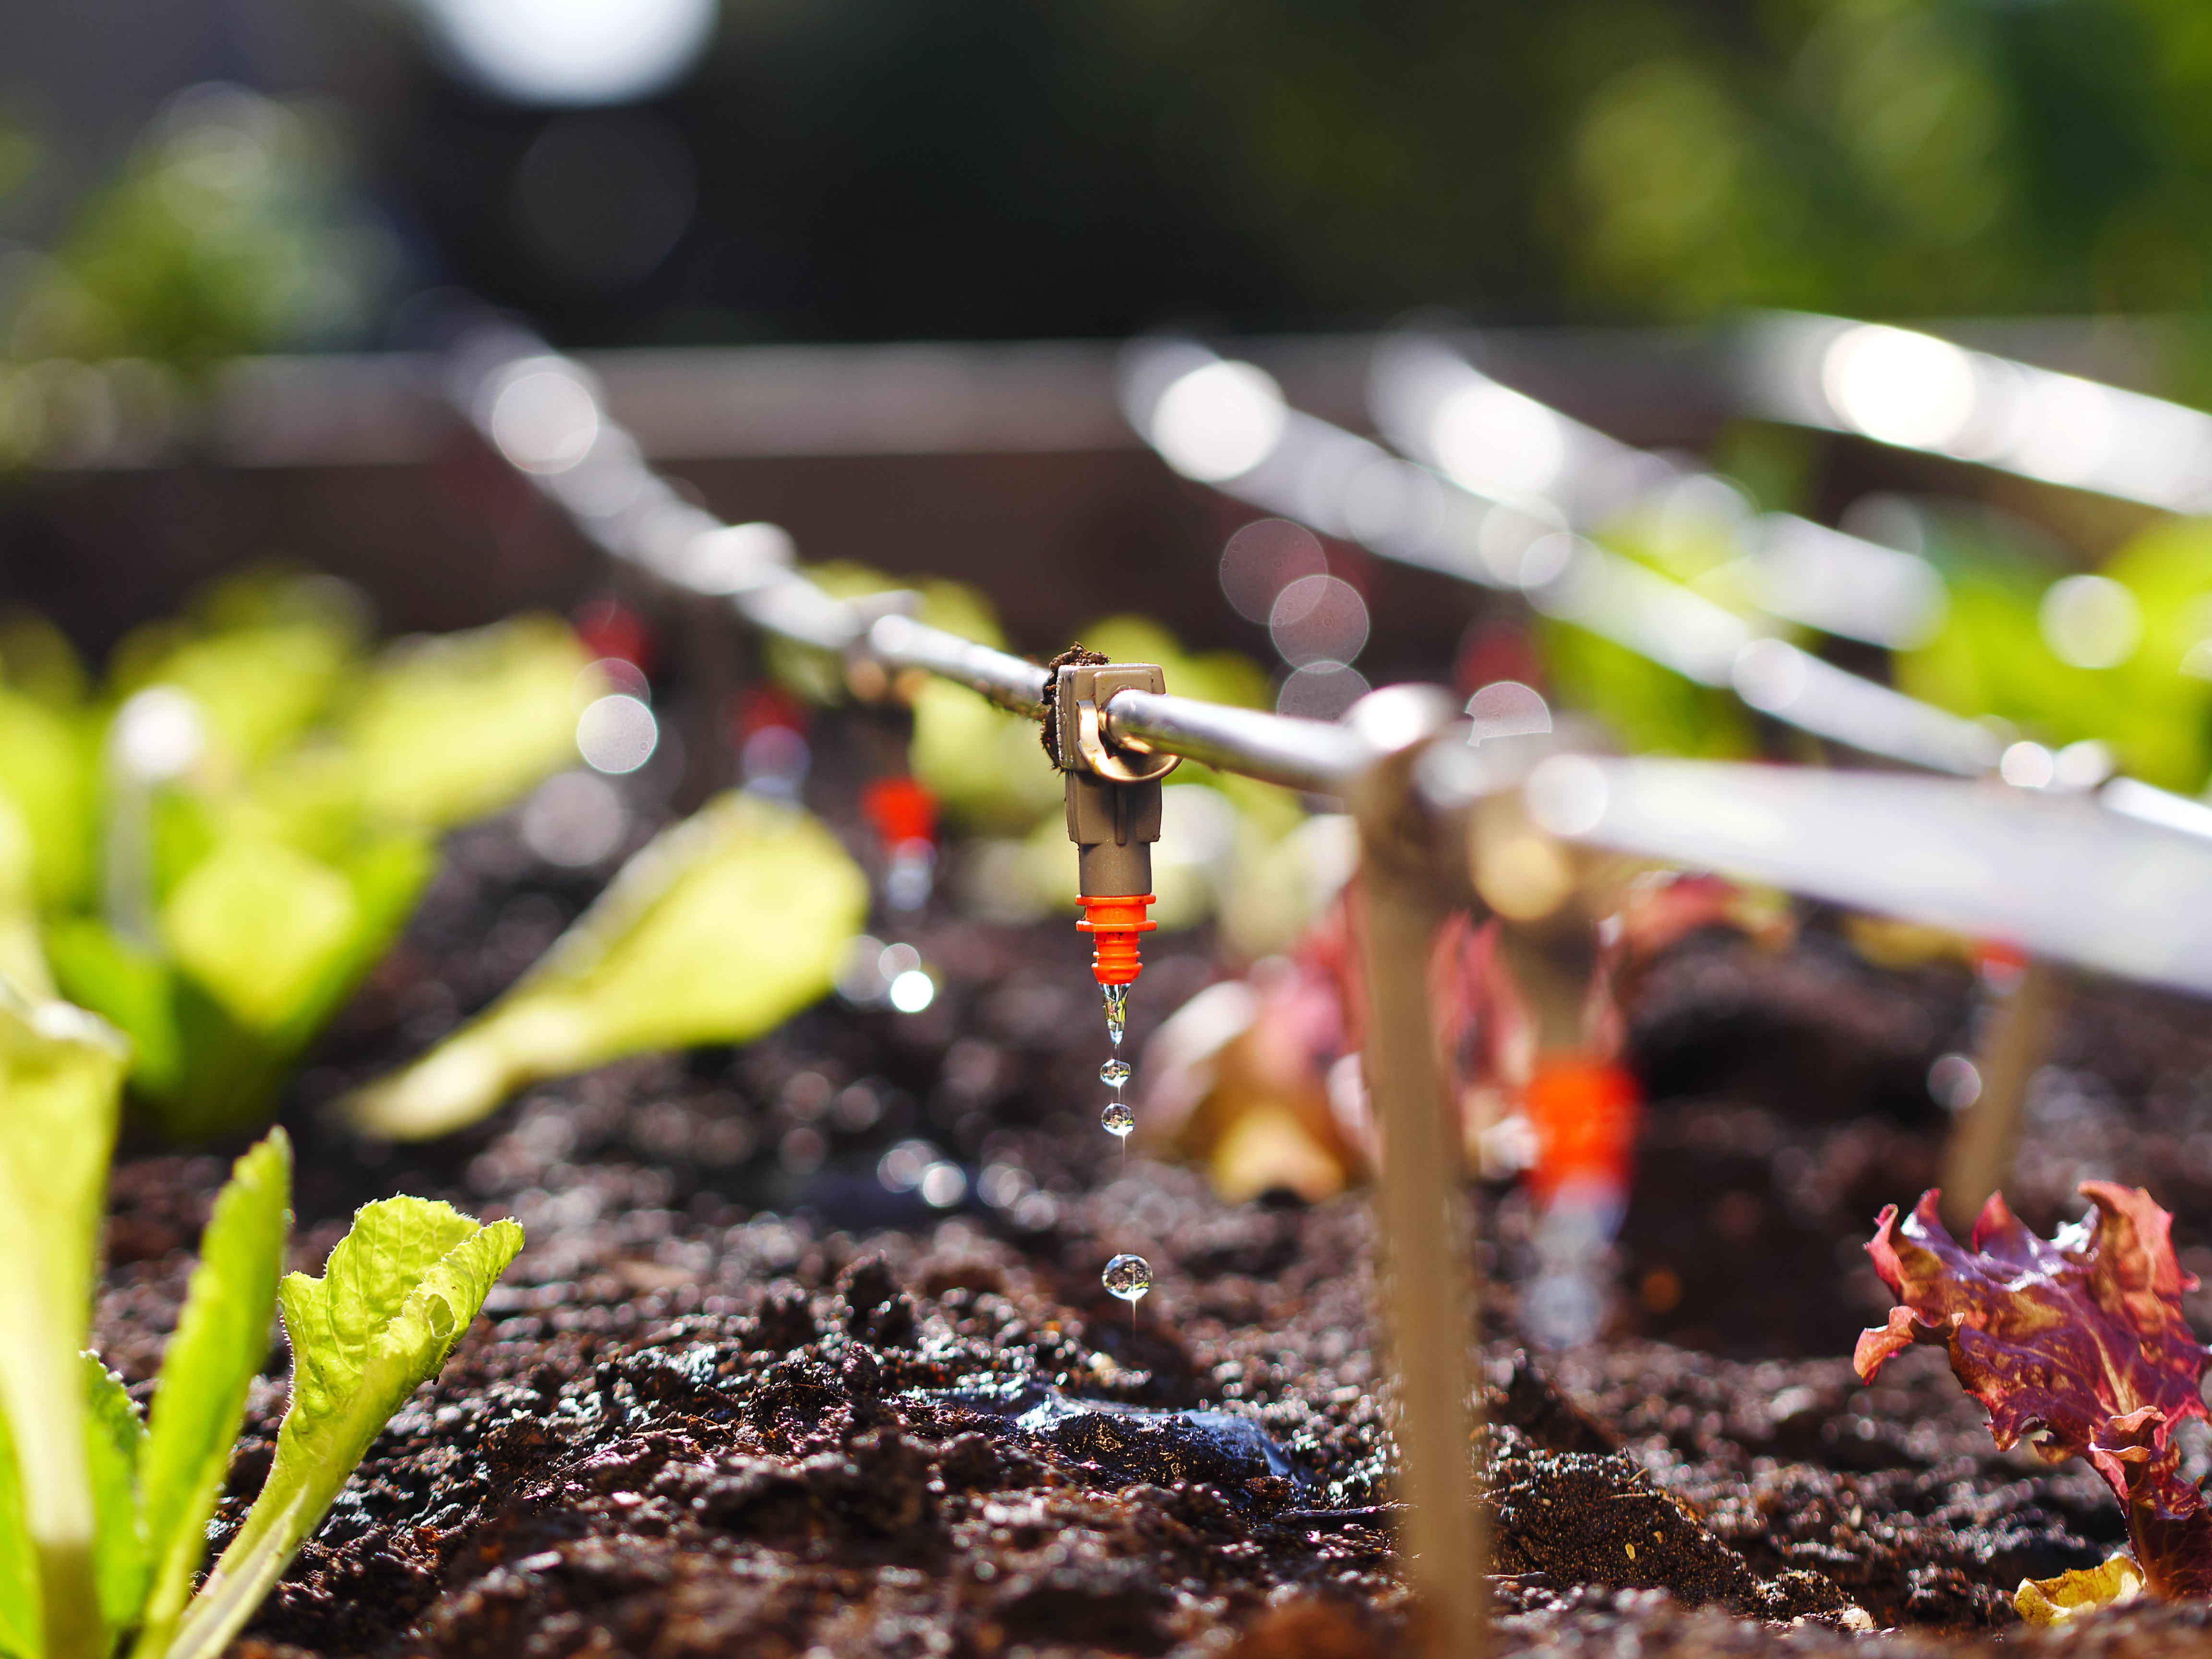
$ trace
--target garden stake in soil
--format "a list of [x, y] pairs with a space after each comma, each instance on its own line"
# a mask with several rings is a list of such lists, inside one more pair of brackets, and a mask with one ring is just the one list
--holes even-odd
[[2013, 989], [1986, 1012], [1988, 1025], [1975, 1057], [1980, 1091], [1959, 1114], [1945, 1145], [1942, 1170], [1942, 1212], [1947, 1224], [1960, 1233], [1969, 1230], [1990, 1196], [2002, 1187], [2014, 1155], [2025, 1099], [2031, 1079], [2048, 1050], [2055, 1024], [2063, 1015], [2067, 997], [2066, 972], [2055, 963], [2031, 957]]
[[1443, 1659], [1477, 1654], [1484, 1645], [1486, 1546], [1474, 1497], [1468, 1452], [1474, 1427], [1468, 1364], [1473, 1285], [1457, 1175], [1462, 1161], [1436, 1068], [1426, 977], [1431, 942], [1444, 914], [1430, 848], [1430, 824], [1413, 795], [1411, 770], [1424, 744], [1447, 724], [1448, 705], [1423, 699], [1421, 687], [1383, 692], [1362, 710], [1386, 756], [1371, 768], [1354, 796], [1360, 835], [1360, 891], [1364, 914], [1363, 957], [1370, 1007], [1364, 1059], [1368, 1086], [1384, 1143], [1376, 1208], [1382, 1235], [1385, 1297], [1399, 1389], [1399, 1480], [1407, 1506], [1399, 1546], [1428, 1617], [1427, 1650]]

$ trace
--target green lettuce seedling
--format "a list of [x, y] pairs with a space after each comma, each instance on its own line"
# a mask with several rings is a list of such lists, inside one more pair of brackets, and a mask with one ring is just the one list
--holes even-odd
[[504, 997], [410, 1066], [351, 1097], [345, 1111], [358, 1129], [409, 1140], [442, 1134], [488, 1115], [514, 1091], [537, 1079], [574, 1073], [629, 1054], [714, 1042], [750, 1041], [803, 1008], [830, 989], [840, 950], [866, 921], [867, 881], [833, 834], [812, 816], [749, 794], [729, 793], [659, 836], [629, 860], [600, 897]]
[[[212, 1659], [226, 1647], [320, 1519], [384, 1423], [418, 1384], [435, 1375], [523, 1239], [511, 1219], [482, 1226], [443, 1204], [402, 1197], [365, 1206], [331, 1255], [324, 1278], [280, 1274], [289, 1231], [290, 1147], [279, 1129], [240, 1157], [217, 1200], [145, 1420], [118, 1381], [84, 1349], [94, 1284], [97, 1243], [126, 1055], [121, 1038], [94, 1018], [59, 1001], [33, 1003], [0, 984], [0, 1316], [9, 1339], [0, 1346], [0, 1655], [9, 1659], [108, 1659], [128, 1644], [136, 1659]], [[253, 1377], [267, 1358], [270, 1310], [280, 1302], [293, 1352], [294, 1389], [264, 1489], [198, 1594], [192, 1590]]]
[[[595, 688], [581, 645], [557, 618], [528, 616], [465, 634], [403, 641], [373, 657], [365, 653], [357, 597], [329, 579], [252, 576], [221, 583], [181, 617], [144, 625], [118, 646], [111, 666], [112, 708], [82, 702], [82, 692], [0, 685], [0, 973], [38, 988], [50, 966], [63, 994], [119, 1027], [131, 1038], [133, 1096], [171, 1138], [209, 1139], [264, 1121], [284, 1075], [404, 926], [435, 865], [435, 836], [453, 825], [504, 806], [574, 757], [575, 699]], [[135, 693], [163, 700], [191, 737], [152, 774], [119, 732], [119, 711]], [[37, 957], [23, 947], [10, 833], [19, 823], [29, 842], [29, 887], [42, 916]]]

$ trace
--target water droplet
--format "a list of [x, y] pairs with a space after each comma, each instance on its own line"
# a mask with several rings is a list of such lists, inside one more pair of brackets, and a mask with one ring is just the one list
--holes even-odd
[[1125, 1138], [1131, 1133], [1135, 1125], [1135, 1113], [1128, 1104], [1118, 1098], [1106, 1105], [1101, 1115], [1102, 1127], [1115, 1136]]
[[1132, 1066], [1117, 1056], [1109, 1060], [1102, 1065], [1098, 1074], [1102, 1082], [1117, 1090], [1122, 1087], [1132, 1073]]
[[1126, 1012], [1128, 988], [1126, 984], [1107, 985], [1103, 989], [1103, 1000], [1108, 1033], [1111, 1042], [1118, 1046], [1122, 1040], [1126, 1026]]
[[1102, 1283], [1111, 1294], [1133, 1304], [1146, 1294], [1152, 1286], [1152, 1273], [1148, 1262], [1140, 1256], [1130, 1254], [1115, 1255], [1107, 1265], [1102, 1275]]

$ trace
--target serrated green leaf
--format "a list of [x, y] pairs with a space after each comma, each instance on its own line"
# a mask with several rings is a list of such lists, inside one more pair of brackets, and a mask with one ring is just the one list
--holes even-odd
[[97, 1018], [63, 1002], [29, 1003], [5, 984], [0, 988], [0, 1404], [15, 1452], [25, 1527], [39, 1559], [46, 1659], [85, 1659], [103, 1651], [94, 1559], [95, 1515], [80, 1353], [86, 1341], [107, 1169], [114, 1143], [126, 1048], [121, 1038]]
[[289, 1209], [292, 1157], [289, 1139], [278, 1128], [238, 1160], [216, 1203], [175, 1334], [168, 1345], [155, 1394], [141, 1481], [151, 1580], [135, 1652], [150, 1658], [166, 1649], [206, 1553], [206, 1532], [241, 1424], [248, 1386], [268, 1355], [270, 1322], [290, 1220]]
[[97, 1527], [94, 1559], [100, 1616], [109, 1632], [125, 1629], [135, 1621], [145, 1595], [148, 1580], [147, 1537], [139, 1498], [139, 1474], [147, 1433], [142, 1418], [121, 1382], [91, 1352], [80, 1355], [85, 1375], [88, 1461]]
[[228, 1644], [316, 1525], [389, 1417], [420, 1383], [435, 1375], [524, 1239], [520, 1225], [509, 1219], [483, 1226], [444, 1204], [402, 1196], [365, 1206], [331, 1256], [320, 1279], [294, 1273], [278, 1290], [294, 1352], [293, 1398], [279, 1431], [275, 1460], [260, 1496], [185, 1615], [167, 1659], [211, 1659]]
[[448, 1132], [491, 1112], [509, 1092], [532, 1080], [582, 1070], [630, 1053], [756, 1037], [828, 992], [839, 952], [866, 920], [867, 881], [833, 834], [808, 813], [736, 792], [718, 798], [635, 854], [595, 903], [503, 998], [415, 1064], [357, 1096], [348, 1109], [356, 1126], [390, 1138], [421, 1139]]

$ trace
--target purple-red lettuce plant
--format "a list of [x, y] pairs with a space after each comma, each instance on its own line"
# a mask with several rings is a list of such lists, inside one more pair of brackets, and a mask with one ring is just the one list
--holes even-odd
[[1885, 1326], [1863, 1333], [1854, 1355], [1859, 1376], [1870, 1382], [1889, 1358], [1915, 1340], [1942, 1341], [1960, 1384], [1988, 1409], [1992, 1437], [2005, 1449], [2024, 1439], [2048, 1462], [2084, 1456], [2109, 1485], [2125, 1510], [2134, 1554], [2148, 1592], [2170, 1598], [2212, 1597], [2212, 1503], [2179, 1474], [2175, 1429], [2191, 1417], [2209, 1417], [2199, 1388], [2212, 1352], [2195, 1340], [2179, 1301], [2199, 1281], [2179, 1267], [2170, 1240], [2171, 1217], [2142, 1190], [2091, 1181], [2078, 1188], [2095, 1209], [2047, 1242], [2034, 1235], [1993, 1194], [1977, 1220], [1970, 1249], [1960, 1247], [1940, 1222], [1932, 1189], [1902, 1221], [1894, 1205], [1883, 1209], [1868, 1249], [1879, 1275], [1899, 1300]]

